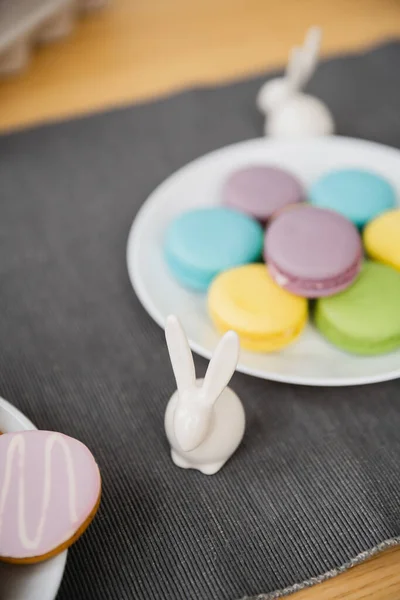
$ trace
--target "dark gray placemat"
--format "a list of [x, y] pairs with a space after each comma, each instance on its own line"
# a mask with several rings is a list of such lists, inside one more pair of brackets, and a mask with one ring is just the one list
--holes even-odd
[[[364, 552], [400, 535], [400, 381], [349, 389], [306, 388], [267, 382], [236, 374], [232, 384], [246, 403], [247, 436], [236, 455], [218, 475], [210, 478], [178, 469], [172, 465], [163, 431], [164, 410], [174, 383], [161, 330], [149, 319], [131, 290], [125, 264], [126, 239], [134, 215], [153, 188], [174, 170], [195, 157], [223, 145], [260, 135], [263, 122], [255, 109], [254, 98], [262, 80], [253, 80], [215, 89], [189, 91], [158, 102], [0, 138], [1, 211], [0, 216], [0, 393], [24, 411], [39, 427], [63, 431], [82, 440], [92, 449], [101, 467], [104, 484], [103, 506], [89, 531], [72, 550], [58, 600], [150, 600], [230, 600], [272, 592], [339, 568]], [[332, 107], [340, 132], [400, 146], [400, 44], [392, 43], [364, 55], [339, 58], [321, 65], [311, 89]], [[198, 372], [204, 372], [205, 361], [197, 359]]]

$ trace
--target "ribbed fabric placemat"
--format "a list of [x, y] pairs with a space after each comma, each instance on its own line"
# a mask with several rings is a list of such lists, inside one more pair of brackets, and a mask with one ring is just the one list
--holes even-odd
[[[246, 404], [247, 434], [237, 454], [217, 476], [207, 477], [173, 467], [163, 431], [164, 410], [174, 383], [162, 332], [147, 316], [130, 287], [125, 262], [126, 239], [135, 213], [155, 186], [178, 167], [214, 148], [262, 134], [262, 120], [255, 110], [255, 96], [263, 78], [212, 89], [193, 90], [156, 102], [0, 138], [0, 282], [0, 393], [27, 414], [40, 428], [58, 430], [84, 441], [99, 461], [104, 483], [103, 503], [91, 528], [71, 551], [58, 600], [235, 600], [245, 597], [273, 598], [276, 591], [323, 575], [375, 550], [380, 543], [400, 537], [400, 381], [349, 389], [296, 387], [235, 375], [233, 385]], [[322, 63], [310, 89], [331, 106], [340, 132], [400, 146], [400, 44], [392, 43], [362, 55], [339, 58]], [[199, 374], [205, 371], [205, 361], [196, 359]]]

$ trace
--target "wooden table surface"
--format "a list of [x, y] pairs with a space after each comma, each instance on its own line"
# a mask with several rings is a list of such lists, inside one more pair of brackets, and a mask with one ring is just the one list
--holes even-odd
[[[400, 0], [113, 0], [111, 6], [80, 21], [72, 37], [53, 46], [37, 49], [29, 68], [24, 74], [0, 83], [0, 130], [5, 131], [40, 122], [54, 120], [148, 98], [197, 83], [229, 80], [282, 64], [285, 60], [290, 46], [302, 40], [305, 30], [312, 24], [321, 24], [324, 30], [324, 54], [331, 54], [360, 48], [400, 34]], [[293, 595], [297, 600], [400, 600], [400, 549], [391, 549], [335, 578]]]

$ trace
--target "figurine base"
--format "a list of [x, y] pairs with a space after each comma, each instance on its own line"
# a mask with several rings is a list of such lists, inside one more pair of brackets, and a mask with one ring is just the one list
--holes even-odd
[[181, 468], [186, 469], [192, 469], [197, 470], [206, 475], [212, 475], [216, 473], [224, 466], [225, 462], [222, 462], [205, 465], [201, 465], [197, 466], [192, 463], [188, 462], [173, 450], [171, 450], [171, 457], [175, 465]]

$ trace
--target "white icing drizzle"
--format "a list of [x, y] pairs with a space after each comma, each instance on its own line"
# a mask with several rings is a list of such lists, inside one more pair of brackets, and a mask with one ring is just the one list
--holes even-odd
[[76, 483], [72, 456], [69, 446], [60, 434], [52, 432], [46, 440], [44, 452], [45, 468], [44, 485], [41, 515], [34, 539], [30, 539], [27, 532], [25, 518], [25, 462], [26, 446], [23, 434], [16, 434], [8, 445], [4, 479], [0, 495], [0, 537], [3, 523], [4, 511], [10, 487], [13, 471], [14, 455], [18, 449], [18, 465], [18, 533], [21, 544], [25, 549], [35, 550], [41, 541], [51, 496], [51, 484], [52, 480], [51, 467], [52, 450], [57, 442], [62, 449], [67, 470], [68, 486], [69, 509], [71, 524], [75, 523], [78, 519], [76, 505]]

